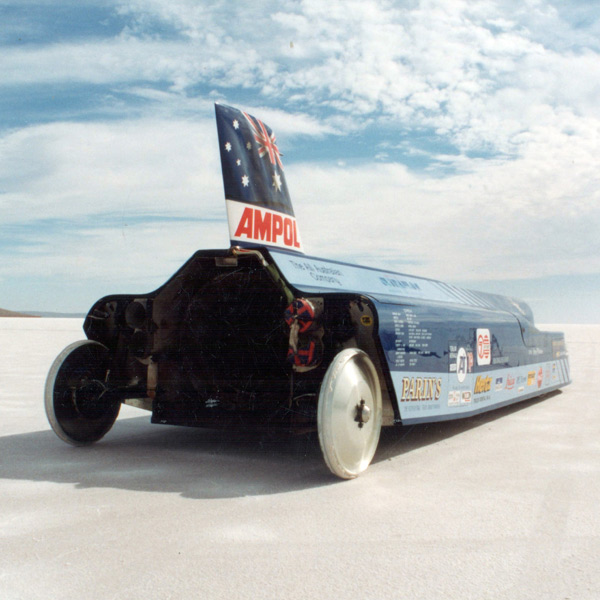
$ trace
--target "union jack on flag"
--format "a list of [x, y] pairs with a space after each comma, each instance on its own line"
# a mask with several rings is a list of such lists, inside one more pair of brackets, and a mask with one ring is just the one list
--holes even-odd
[[256, 124], [253, 117], [245, 112], [243, 114], [247, 119], [254, 133], [254, 139], [259, 144], [258, 151], [261, 158], [268, 154], [270, 161], [273, 165], [277, 164], [283, 171], [283, 166], [280, 157], [280, 152], [276, 144], [276, 138], [274, 132], [268, 133], [265, 125], [260, 120], [256, 119]]

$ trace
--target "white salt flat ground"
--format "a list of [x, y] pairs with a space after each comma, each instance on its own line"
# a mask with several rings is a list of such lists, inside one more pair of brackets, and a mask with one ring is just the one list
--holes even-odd
[[557, 395], [465, 421], [384, 431], [376, 459], [364, 476], [345, 483], [328, 476], [322, 464], [316, 438], [265, 438], [149, 424], [148, 413], [125, 407], [113, 430], [97, 446], [70, 448], [51, 432], [43, 411], [43, 383], [52, 360], [65, 345], [82, 337], [80, 320], [0, 319], [0, 600], [222, 598], [291, 599], [323, 598], [382, 599], [399, 598], [600, 599], [600, 326], [565, 326], [574, 383]]

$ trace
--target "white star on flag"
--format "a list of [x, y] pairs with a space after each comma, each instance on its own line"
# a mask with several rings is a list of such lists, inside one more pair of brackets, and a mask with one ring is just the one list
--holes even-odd
[[273, 180], [273, 187], [275, 187], [277, 191], [281, 191], [281, 178], [279, 174], [275, 173], [272, 178]]
[[232, 148], [231, 144], [232, 143], [228, 142], [225, 144], [225, 148], [227, 152], [230, 152]]
[[249, 178], [247, 175], [243, 175], [241, 180], [244, 187], [248, 187], [249, 183]]
[[239, 129], [239, 123], [237, 119], [236, 118], [233, 122], [233, 126], [235, 130]]

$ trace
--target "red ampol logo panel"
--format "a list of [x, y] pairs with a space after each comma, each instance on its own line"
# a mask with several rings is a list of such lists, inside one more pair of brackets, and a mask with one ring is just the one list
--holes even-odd
[[303, 251], [295, 217], [279, 212], [235, 201], [227, 200], [228, 219], [230, 226], [230, 239], [242, 242], [246, 241], [258, 244], [294, 250], [298, 252]]

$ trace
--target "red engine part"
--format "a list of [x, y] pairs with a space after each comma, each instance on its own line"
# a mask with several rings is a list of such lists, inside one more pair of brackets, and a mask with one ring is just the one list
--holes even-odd
[[299, 344], [296, 352], [291, 346], [288, 350], [287, 359], [296, 366], [301, 367], [308, 367], [316, 365], [321, 360], [323, 348], [320, 340], [311, 339], [303, 343]]
[[313, 325], [315, 321], [315, 310], [313, 305], [309, 300], [300, 298], [301, 299], [295, 299], [286, 309], [284, 316], [286, 323], [291, 327], [295, 320], [297, 322], [299, 327], [298, 332], [303, 333], [309, 330]]

